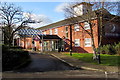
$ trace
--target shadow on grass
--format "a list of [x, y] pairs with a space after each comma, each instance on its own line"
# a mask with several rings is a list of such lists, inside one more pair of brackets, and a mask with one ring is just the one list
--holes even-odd
[[120, 66], [120, 62], [119, 59], [120, 61], [120, 56], [112, 55], [101, 55], [101, 61], [102, 65], [117, 66]]

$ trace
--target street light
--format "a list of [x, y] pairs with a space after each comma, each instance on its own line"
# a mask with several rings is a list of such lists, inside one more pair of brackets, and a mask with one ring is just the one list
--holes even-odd
[[72, 25], [70, 23], [70, 56], [72, 56]]

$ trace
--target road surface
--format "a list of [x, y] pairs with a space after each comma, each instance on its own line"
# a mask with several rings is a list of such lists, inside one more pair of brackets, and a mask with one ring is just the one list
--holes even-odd
[[49, 79], [54, 80], [60, 80], [58, 79], [63, 80], [117, 80], [118, 76], [119, 77], [117, 73], [113, 73], [107, 74], [105, 72], [95, 71], [87, 70], [83, 70], [78, 68], [72, 67], [62, 62], [56, 58], [50, 55], [46, 54], [42, 55], [44, 54], [30, 54], [32, 59], [32, 61], [27, 67], [14, 71], [3, 72], [2, 74], [3, 80], [51, 80]]

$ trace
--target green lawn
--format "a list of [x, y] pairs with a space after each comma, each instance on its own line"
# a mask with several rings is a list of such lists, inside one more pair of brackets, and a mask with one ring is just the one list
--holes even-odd
[[[100, 55], [101, 57], [101, 64], [99, 65], [103, 65], [116, 66], [120, 66], [120, 56], [114, 55], [102, 54]], [[73, 55], [73, 57], [78, 59], [82, 61], [83, 61], [94, 64], [98, 64], [98, 62], [93, 60], [92, 58], [93, 54], [91, 53], [73, 53], [72, 57]], [[64, 54], [69, 56], [69, 54], [67, 53]]]

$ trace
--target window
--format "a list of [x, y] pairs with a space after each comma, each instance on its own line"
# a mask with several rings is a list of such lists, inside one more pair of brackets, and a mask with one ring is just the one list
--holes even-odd
[[46, 35], [46, 32], [43, 33]]
[[80, 45], [80, 39], [76, 39], [74, 40], [75, 46], [75, 47], [79, 47]]
[[84, 22], [84, 28], [85, 30], [90, 29], [90, 26], [88, 22]]
[[65, 27], [66, 35], [67, 40], [68, 38], [68, 26]]
[[50, 35], [52, 35], [52, 30], [50, 30]]
[[54, 34], [58, 34], [58, 29], [55, 29], [54, 32]]
[[85, 47], [91, 47], [91, 38], [85, 38]]
[[65, 27], [66, 32], [68, 32], [68, 26]]
[[74, 30], [77, 31], [81, 30], [80, 29], [79, 24], [75, 24], [74, 26]]
[[66, 32], [66, 37], [68, 40], [68, 32]]

